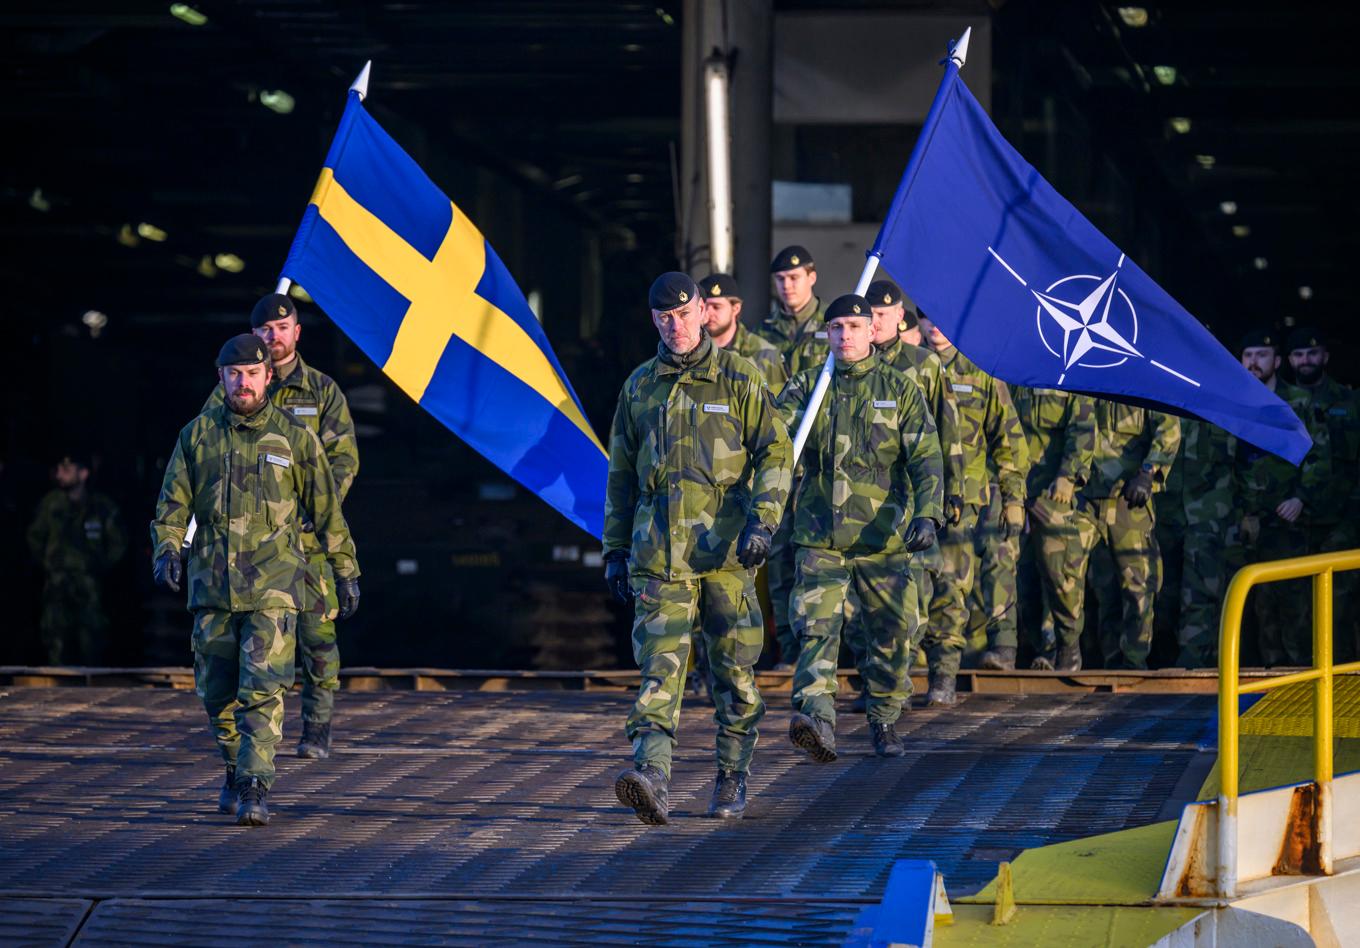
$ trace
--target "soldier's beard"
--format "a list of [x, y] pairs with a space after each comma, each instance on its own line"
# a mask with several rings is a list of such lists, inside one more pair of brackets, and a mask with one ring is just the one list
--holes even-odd
[[231, 410], [241, 415], [247, 416], [252, 415], [260, 409], [264, 402], [264, 395], [251, 395], [234, 394], [227, 396], [226, 401]]
[[1304, 364], [1297, 367], [1295, 371], [1298, 381], [1303, 384], [1308, 385], [1315, 384], [1320, 378], [1323, 372], [1323, 367], [1311, 364]]

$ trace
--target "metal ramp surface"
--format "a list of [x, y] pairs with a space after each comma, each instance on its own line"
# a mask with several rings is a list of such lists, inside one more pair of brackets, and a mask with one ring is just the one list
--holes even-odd
[[[626, 695], [584, 692], [345, 692], [338, 701], [337, 746], [329, 762], [282, 756], [268, 829], [239, 829], [214, 809], [220, 778], [202, 710], [193, 694], [161, 688], [10, 688], [0, 691], [0, 896], [29, 906], [34, 943], [66, 944], [59, 920], [72, 918], [82, 944], [240, 940], [246, 900], [267, 899], [293, 941], [321, 940], [434, 944], [515, 940], [679, 942], [840, 943], [862, 905], [880, 898], [895, 859], [935, 859], [955, 896], [977, 890], [1022, 849], [1147, 824], [1194, 797], [1212, 754], [1213, 698], [1195, 695], [972, 695], [949, 711], [913, 710], [898, 727], [910, 751], [901, 761], [872, 757], [863, 716], [843, 714], [838, 727], [841, 761], [816, 766], [786, 742], [787, 700], [773, 695], [751, 781], [748, 818], [729, 824], [703, 818], [712, 780], [710, 707], [687, 703], [672, 793], [673, 823], [665, 828], [646, 828], [613, 799], [612, 780], [629, 759], [621, 724], [630, 702]], [[290, 719], [283, 749], [296, 739], [296, 719]]]

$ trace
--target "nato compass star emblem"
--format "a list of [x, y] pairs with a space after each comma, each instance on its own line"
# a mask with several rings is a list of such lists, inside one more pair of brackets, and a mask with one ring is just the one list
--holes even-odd
[[1137, 312], [1131, 299], [1118, 285], [1118, 276], [1126, 257], [1122, 253], [1113, 271], [1106, 276], [1075, 274], [1057, 280], [1041, 292], [1030, 287], [1025, 279], [989, 245], [988, 251], [1036, 300], [1036, 328], [1046, 349], [1061, 362], [1061, 371], [1056, 384], [1061, 386], [1068, 372], [1075, 367], [1099, 369], [1113, 368], [1124, 364], [1131, 358], [1146, 359], [1150, 365], [1197, 387], [1199, 382], [1146, 356], [1136, 348], [1139, 332]]

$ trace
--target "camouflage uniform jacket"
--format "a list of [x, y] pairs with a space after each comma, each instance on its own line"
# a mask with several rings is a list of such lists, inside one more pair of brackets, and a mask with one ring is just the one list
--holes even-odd
[[1153, 492], [1160, 492], [1173, 465], [1181, 436], [1179, 420], [1174, 416], [1097, 397], [1095, 408], [1097, 436], [1091, 476], [1082, 493], [1092, 498], [1118, 497], [1126, 480], [1137, 474], [1144, 463], [1152, 466]]
[[754, 332], [776, 347], [782, 354], [789, 377], [808, 368], [821, 368], [830, 351], [823, 317], [824, 307], [819, 298], [814, 295], [800, 312], [788, 314], [777, 301], [773, 306], [768, 316]]
[[1360, 468], [1360, 408], [1351, 389], [1329, 376], [1324, 376], [1317, 386], [1303, 389], [1307, 397], [1306, 408], [1300, 415], [1315, 443], [1301, 465], [1301, 475], [1306, 513], [1316, 522], [1336, 522], [1344, 517], [1355, 489], [1357, 472]]
[[938, 354], [958, 404], [961, 442], [964, 456], [964, 489], [962, 493], [965, 504], [984, 505], [988, 502], [990, 480], [995, 479], [1005, 500], [1023, 503], [1026, 497], [1024, 476], [1025, 458], [1016, 456], [1015, 445], [1025, 443], [1006, 384], [990, 376], [969, 360], [955, 347], [951, 346]]
[[791, 444], [757, 367], [741, 355], [716, 347], [706, 335], [691, 358], [679, 360], [661, 344], [657, 356], [635, 369], [622, 387], [611, 430], [603, 536], [605, 554], [629, 550], [632, 573], [680, 581], [724, 569], [737, 569], [737, 541], [746, 524], [757, 521], [773, 533], [778, 525], [789, 492]]
[[81, 573], [97, 575], [120, 560], [126, 549], [126, 537], [118, 519], [118, 510], [113, 501], [101, 493], [88, 491], [81, 501], [73, 501], [64, 489], [48, 492], [41, 500], [26, 536], [32, 555], [47, 573]]
[[745, 357], [757, 366], [772, 394], [780, 391], [787, 379], [783, 356], [775, 346], [737, 321], [734, 335], [727, 349]]
[[[1291, 498], [1305, 499], [1301, 468], [1279, 457], [1242, 440], [1237, 440], [1233, 459], [1235, 490], [1243, 515], [1256, 515], [1273, 514], [1280, 503]], [[1311, 411], [1309, 393], [1301, 388], [1278, 381], [1274, 392], [1302, 419], [1306, 419]], [[1305, 467], [1316, 449], [1316, 444], [1304, 461]]]
[[1234, 458], [1238, 451], [1238, 439], [1217, 426], [1199, 419], [1181, 419], [1181, 453], [1176, 465], [1179, 469], [1185, 522], [1189, 525], [1222, 524], [1225, 528], [1238, 519], [1240, 513], [1234, 485]]
[[964, 455], [959, 430], [958, 404], [952, 389], [945, 381], [943, 365], [935, 354], [924, 348], [904, 343], [899, 336], [887, 344], [876, 347], [881, 360], [904, 374], [918, 385], [936, 424], [944, 463], [944, 493], [946, 497], [957, 495], [962, 496], [964, 492]]
[[[939, 526], [943, 520], [943, 465], [937, 429], [918, 385], [871, 353], [865, 359], [848, 364], [838, 362], [824, 401], [811, 427], [802, 460], [804, 472], [794, 502], [792, 542], [798, 546], [832, 549], [853, 556], [904, 550], [903, 531], [913, 517], [929, 517]], [[811, 369], [793, 376], [776, 401], [791, 431], [797, 428], [820, 371]]]
[[1027, 475], [1027, 495], [1033, 497], [1047, 490], [1058, 477], [1065, 477], [1078, 487], [1088, 480], [1096, 442], [1095, 406], [1092, 397], [1064, 391], [1031, 388], [1026, 386], [1011, 386], [1009, 390], [1022, 429], [1026, 438], [1029, 467]]
[[303, 424], [281, 412], [270, 403], [251, 416], [239, 416], [224, 404], [204, 411], [181, 430], [167, 468], [151, 529], [154, 556], [180, 549], [190, 514], [199, 522], [187, 566], [189, 609], [252, 611], [271, 608], [301, 609], [304, 601], [305, 557], [300, 534], [304, 515], [315, 525], [315, 536], [339, 580], [359, 577], [353, 544], [341, 510], [328, 463], [317, 436]]

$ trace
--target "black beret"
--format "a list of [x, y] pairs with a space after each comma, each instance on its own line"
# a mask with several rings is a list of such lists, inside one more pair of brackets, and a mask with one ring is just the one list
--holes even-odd
[[270, 362], [268, 348], [259, 338], [252, 334], [242, 334], [233, 337], [224, 344], [218, 355], [216, 363], [219, 367], [238, 365], [250, 365]]
[[742, 299], [742, 295], [733, 277], [726, 274], [711, 274], [700, 281], [700, 287], [701, 295], [706, 299], [725, 297], [729, 298]]
[[258, 328], [270, 321], [292, 316], [296, 318], [297, 314], [296, 308], [293, 302], [287, 295], [275, 293], [265, 296], [256, 303], [251, 314], [251, 328]]
[[651, 309], [658, 312], [664, 312], [675, 309], [697, 298], [699, 291], [692, 278], [684, 273], [672, 271], [663, 274], [656, 278], [649, 291], [649, 304]]
[[846, 294], [836, 298], [827, 308], [824, 317], [825, 321], [846, 316], [872, 318], [872, 310], [867, 300], [863, 297], [852, 294]]
[[899, 322], [899, 332], [903, 332], [918, 327], [918, 316], [917, 312], [911, 309], [904, 309], [903, 317]]
[[1327, 337], [1315, 327], [1301, 327], [1296, 329], [1289, 335], [1286, 350], [1290, 352], [1300, 349], [1327, 346]]
[[68, 460], [78, 467], [84, 468], [88, 470], [92, 470], [92, 463], [90, 454], [83, 450], [64, 451], [57, 459], [57, 463]]
[[807, 249], [799, 245], [791, 245], [780, 251], [774, 258], [770, 267], [770, 272], [775, 273], [790, 270], [797, 267], [810, 265], [814, 263], [812, 256]]
[[901, 303], [903, 299], [901, 290], [895, 283], [889, 280], [877, 280], [870, 284], [866, 293], [866, 297], [873, 306], [886, 306]]
[[1278, 352], [1281, 347], [1280, 335], [1272, 329], [1266, 328], [1257, 328], [1246, 333], [1241, 339], [1238, 346], [1239, 352], [1249, 348], [1272, 347]]

